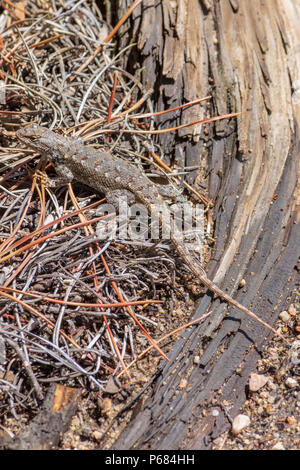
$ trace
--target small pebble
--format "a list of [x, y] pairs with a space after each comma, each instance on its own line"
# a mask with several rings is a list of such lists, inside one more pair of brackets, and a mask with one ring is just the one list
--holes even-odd
[[282, 443], [281, 442], [277, 442], [272, 448], [272, 450], [285, 450], [285, 449]]
[[200, 362], [200, 356], [196, 355], [198, 356], [195, 356], [193, 360], [194, 364], [199, 364]]
[[265, 375], [253, 373], [251, 373], [249, 379], [249, 390], [253, 392], [257, 391], [261, 388], [269, 381], [269, 377]]
[[105, 413], [109, 411], [111, 409], [112, 405], [112, 401], [108, 398], [107, 397], [102, 400], [102, 402], [101, 407], [103, 412]]
[[293, 378], [290, 377], [286, 379], [285, 384], [288, 388], [292, 388], [291, 389], [296, 387], [298, 383], [296, 382], [298, 381]]
[[292, 343], [290, 353], [291, 358], [291, 362], [294, 364], [299, 364], [300, 362], [300, 340], [296, 340]]
[[100, 441], [102, 437], [102, 434], [104, 434], [99, 431], [95, 431], [92, 433], [92, 437], [97, 441]]
[[186, 379], [182, 379], [179, 384], [179, 388], [182, 389], [186, 387], [188, 382], [187, 381]]
[[282, 311], [279, 315], [279, 317], [284, 323], [288, 323], [290, 320], [290, 316], [288, 312], [287, 311]]
[[219, 416], [219, 411], [217, 409], [213, 409], [212, 412], [212, 416], [216, 417]]
[[289, 425], [293, 425], [297, 424], [297, 421], [295, 417], [294, 416], [290, 416], [288, 417], [287, 418], [287, 422]]
[[33, 290], [40, 292], [43, 292], [45, 290], [45, 286], [41, 283], [37, 283], [32, 286]]
[[246, 415], [240, 414], [235, 417], [232, 424], [232, 433], [235, 435], [239, 434], [242, 430], [250, 424], [250, 418]]
[[293, 304], [291, 304], [288, 308], [288, 312], [291, 316], [295, 316], [297, 314], [297, 310]]
[[277, 386], [270, 377], [270, 380], [268, 382], [268, 389], [275, 392], [277, 390]]
[[213, 441], [213, 442], [216, 447], [222, 446], [224, 443], [224, 436], [222, 436], [217, 438]]
[[120, 382], [116, 377], [112, 376], [111, 376], [108, 381], [105, 388], [105, 393], [114, 394], [118, 392], [121, 388], [122, 386]]

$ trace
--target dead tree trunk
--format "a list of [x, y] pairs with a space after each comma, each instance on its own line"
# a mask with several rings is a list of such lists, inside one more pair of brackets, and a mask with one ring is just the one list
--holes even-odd
[[[297, 221], [297, 205], [299, 201], [298, 173], [300, 101], [300, 44], [300, 7], [297, 1], [223, 0], [144, 0], [135, 10], [125, 34], [120, 36], [120, 44], [137, 43], [126, 58], [129, 72], [143, 66], [142, 80], [146, 88], [154, 88], [155, 106], [159, 111], [208, 94], [213, 95], [211, 115], [242, 111], [242, 115], [234, 122], [222, 121], [210, 126], [205, 136], [203, 128], [189, 128], [177, 133], [164, 134], [159, 139], [166, 156], [180, 166], [196, 165], [205, 154], [210, 175], [209, 196], [214, 202], [215, 233], [216, 243], [213, 257], [207, 268], [208, 274], [220, 287], [273, 325], [296, 279], [296, 263], [300, 236]], [[143, 409], [122, 434], [114, 447], [118, 449], [149, 449], [209, 448], [213, 440], [229, 427], [229, 422], [221, 407], [218, 417], [203, 417], [202, 408], [210, 404], [231, 403], [230, 415], [235, 416], [245, 399], [245, 388], [250, 370], [254, 369], [269, 332], [236, 310], [230, 309], [230, 316], [223, 319], [228, 306], [206, 294], [198, 305], [195, 318], [210, 308], [213, 313], [210, 320], [185, 332], [175, 345], [170, 363], [163, 363], [151, 397], [144, 405]], [[179, 115], [161, 119], [161, 127], [203, 118], [203, 108], [195, 107]], [[118, 16], [126, 10], [132, 1], [119, 2]], [[242, 278], [246, 279], [246, 289], [237, 289]], [[193, 358], [198, 353], [201, 357], [200, 364], [194, 365]], [[182, 390], [179, 384], [183, 377], [189, 382]], [[241, 376], [236, 373], [237, 367], [242, 370]]]

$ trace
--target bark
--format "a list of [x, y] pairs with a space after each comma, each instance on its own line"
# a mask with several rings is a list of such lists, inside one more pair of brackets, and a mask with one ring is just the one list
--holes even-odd
[[[196, 165], [206, 157], [209, 174], [209, 198], [214, 201], [215, 235], [216, 242], [213, 256], [207, 268], [209, 277], [227, 292], [273, 325], [297, 279], [296, 263], [299, 252], [299, 184], [298, 179], [300, 78], [299, 31], [300, 7], [297, 1], [195, 0], [168, 1], [146, 0], [132, 14], [130, 26], [120, 38], [121, 46], [133, 41], [137, 43], [126, 58], [129, 72], [143, 66], [142, 81], [146, 88], [154, 88], [155, 109], [161, 110], [207, 95], [213, 95], [211, 115], [240, 111], [244, 112], [237, 120], [216, 122], [208, 127], [208, 136], [202, 127], [190, 128], [157, 137], [167, 160], [181, 166]], [[214, 439], [229, 428], [230, 423], [222, 405], [225, 399], [231, 403], [230, 414], [233, 418], [245, 400], [247, 379], [258, 359], [269, 332], [239, 312], [230, 308], [230, 317], [223, 318], [229, 307], [207, 293], [201, 300], [195, 313], [195, 318], [208, 309], [212, 310], [211, 320], [184, 333], [175, 344], [170, 363], [163, 363], [152, 395], [141, 412], [126, 429], [113, 448], [157, 449], [210, 448]], [[195, 107], [170, 117], [163, 116], [158, 124], [161, 128], [200, 119], [204, 116], [204, 107]], [[218, 417], [203, 417], [202, 408], [208, 409], [213, 403], [221, 410]], [[122, 14], [131, 2], [119, 2], [118, 16]], [[246, 279], [246, 288], [237, 290], [241, 278]], [[189, 382], [183, 390], [178, 386], [183, 377]], [[199, 353], [201, 357], [200, 365], [195, 365], [193, 359]], [[237, 367], [242, 369], [241, 376], [236, 373]], [[192, 183], [197, 174], [189, 175]]]
[[58, 444], [61, 437], [68, 429], [72, 419], [77, 409], [81, 391], [78, 389], [67, 387], [60, 385], [52, 385], [49, 390], [39, 412], [26, 429], [14, 438], [5, 440], [1, 444], [1, 448], [7, 450], [48, 450], [55, 449]]

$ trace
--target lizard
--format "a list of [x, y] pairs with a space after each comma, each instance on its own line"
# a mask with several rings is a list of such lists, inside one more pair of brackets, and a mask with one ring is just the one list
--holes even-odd
[[[109, 152], [101, 151], [86, 146], [81, 138], [61, 135], [37, 124], [33, 124], [17, 130], [16, 134], [19, 140], [51, 161], [62, 184], [74, 180], [80, 182], [105, 195], [106, 199], [114, 203], [116, 197], [127, 193], [132, 201], [132, 196], [146, 207], [151, 214], [158, 217], [160, 222], [164, 219], [168, 220], [170, 215], [168, 207], [159, 192], [155, 184], [149, 179], [145, 173], [133, 164], [118, 157]], [[230, 305], [240, 310], [286, 341], [284, 337], [250, 310], [226, 293], [208, 278], [199, 260], [187, 247], [183, 239], [170, 227], [169, 232], [171, 242], [176, 252], [192, 273], [202, 284], [217, 296]]]

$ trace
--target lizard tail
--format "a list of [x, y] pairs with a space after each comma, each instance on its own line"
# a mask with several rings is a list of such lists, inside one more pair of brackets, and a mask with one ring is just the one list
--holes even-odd
[[207, 278], [206, 274], [199, 261], [192, 252], [191, 254], [185, 245], [183, 240], [179, 240], [171, 233], [171, 241], [177, 252], [182, 259], [192, 272], [208, 289], [230, 305], [234, 306], [258, 322], [278, 336], [286, 342], [286, 339], [282, 335], [269, 325], [258, 317], [257, 315], [248, 309], [243, 305], [237, 301], [227, 294], [221, 289], [212, 281]]

